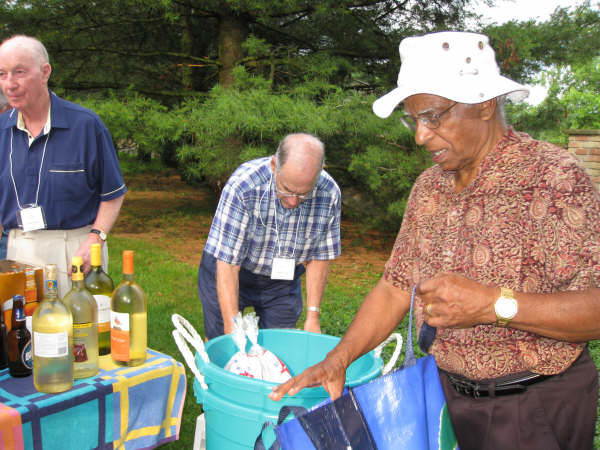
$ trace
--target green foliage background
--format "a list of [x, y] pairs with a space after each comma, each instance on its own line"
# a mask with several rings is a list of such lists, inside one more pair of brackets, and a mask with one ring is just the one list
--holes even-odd
[[203, 98], [192, 98], [175, 107], [168, 109], [156, 101], [134, 94], [123, 100], [112, 95], [105, 99], [88, 97], [76, 100], [96, 111], [110, 129], [117, 144], [135, 143], [134, 152], [144, 159], [155, 158], [177, 167], [184, 179], [194, 183], [207, 183], [218, 193], [232, 171], [243, 161], [273, 154], [279, 141], [289, 132], [302, 131], [318, 135], [326, 143], [326, 168], [344, 189], [344, 214], [384, 228], [396, 229], [401, 219], [408, 194], [415, 178], [430, 163], [424, 151], [417, 149], [410, 133], [398, 120], [381, 120], [372, 113], [371, 106], [374, 96], [352, 91], [345, 91], [332, 85], [314, 80], [291, 89], [274, 91], [263, 77], [248, 74], [242, 67], [237, 67], [235, 85], [227, 89], [216, 86]]
[[409, 3], [392, 0], [281, 0], [178, 0], [141, 0], [85, 2], [81, 0], [15, 0], [0, 3], [0, 38], [23, 32], [39, 37], [48, 47], [54, 70], [49, 82], [54, 92], [90, 107], [102, 117], [122, 152], [134, 152], [142, 162], [154, 158], [167, 166], [176, 168], [187, 182], [208, 184], [217, 195], [231, 172], [243, 161], [273, 153], [279, 141], [288, 133], [302, 131], [316, 134], [327, 144], [326, 166], [343, 190], [343, 215], [386, 230], [397, 230], [409, 191], [418, 174], [431, 164], [428, 155], [416, 145], [395, 114], [383, 121], [370, 111], [374, 99], [394, 86], [399, 64], [398, 43], [404, 36], [442, 30], [482, 31], [489, 36], [503, 73], [520, 82], [546, 82], [550, 95], [540, 106], [508, 105], [508, 120], [518, 129], [565, 146], [568, 128], [599, 128], [600, 90], [600, 11], [597, 1], [584, 1], [574, 9], [557, 8], [549, 21], [531, 21], [482, 26], [471, 11], [472, 0], [415, 0]]

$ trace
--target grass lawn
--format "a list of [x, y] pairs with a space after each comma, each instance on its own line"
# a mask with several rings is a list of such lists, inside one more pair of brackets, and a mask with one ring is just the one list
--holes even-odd
[[[124, 167], [126, 181], [129, 189], [118, 221], [109, 237], [110, 274], [117, 284], [121, 279], [121, 252], [125, 249], [135, 250], [135, 277], [147, 294], [148, 306], [148, 346], [184, 362], [171, 335], [173, 327], [170, 318], [176, 312], [189, 320], [200, 334], [204, 335], [201, 304], [197, 292], [197, 269], [216, 203], [215, 195], [203, 188], [194, 188], [182, 183], [176, 175], [168, 171], [156, 169], [143, 175], [128, 176], [127, 162]], [[386, 236], [343, 221], [343, 255], [332, 264], [322, 307], [322, 332], [340, 337], [344, 333], [363, 298], [379, 277], [393, 243], [393, 236]], [[192, 449], [196, 417], [202, 412], [193, 395], [193, 374], [186, 368], [188, 383], [180, 439], [161, 448]], [[593, 341], [591, 348], [595, 362], [600, 368], [600, 345]], [[597, 424], [595, 448], [600, 448], [600, 429]], [[406, 319], [398, 328], [405, 336]], [[139, 166], [130, 170], [139, 173]]]

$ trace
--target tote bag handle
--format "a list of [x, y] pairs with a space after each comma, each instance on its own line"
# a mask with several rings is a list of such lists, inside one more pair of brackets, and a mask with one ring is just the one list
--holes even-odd
[[413, 310], [414, 304], [415, 294], [418, 284], [415, 284], [411, 291], [411, 295], [409, 317], [409, 321], [407, 333], [407, 343], [405, 347], [405, 354], [404, 363], [402, 364], [402, 368], [413, 367], [416, 363], [416, 358], [414, 353], [413, 344], [414, 344], [413, 337], [412, 329], [413, 319]]
[[191, 344], [206, 363], [211, 362], [205, 348], [202, 339], [191, 324], [184, 318], [178, 314], [174, 314], [170, 317], [175, 327], [172, 333], [173, 337], [188, 366], [192, 371], [204, 390], [208, 389], [205, 379], [196, 364], [194, 356], [186, 343]]
[[389, 360], [384, 366], [382, 370], [382, 375], [389, 373], [394, 367], [402, 350], [403, 340], [401, 333], [393, 333], [374, 349], [374, 353], [376, 357], [381, 357], [382, 349], [391, 342], [396, 341], [396, 345], [393, 351], [393, 353]]

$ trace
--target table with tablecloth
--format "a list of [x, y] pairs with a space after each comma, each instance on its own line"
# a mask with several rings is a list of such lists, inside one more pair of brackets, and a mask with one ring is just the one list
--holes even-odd
[[57, 394], [46, 394], [36, 391], [33, 385], [33, 377], [12, 378], [6, 369], [0, 371], [0, 449], [14, 449], [55, 450], [98, 448], [103, 449], [116, 448], [128, 450], [133, 449], [151, 448], [178, 439], [186, 391], [186, 379], [184, 366], [169, 356], [148, 348], [146, 363], [136, 367], [126, 367], [116, 366], [108, 355], [100, 357], [100, 370], [97, 376], [75, 381], [74, 386], [68, 391]]

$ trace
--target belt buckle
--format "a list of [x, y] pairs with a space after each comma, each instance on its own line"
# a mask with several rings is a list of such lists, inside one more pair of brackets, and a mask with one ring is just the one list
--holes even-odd
[[481, 395], [479, 391], [479, 384], [475, 383], [470, 383], [466, 381], [450, 376], [451, 383], [457, 392], [461, 394], [475, 398], [479, 398]]

